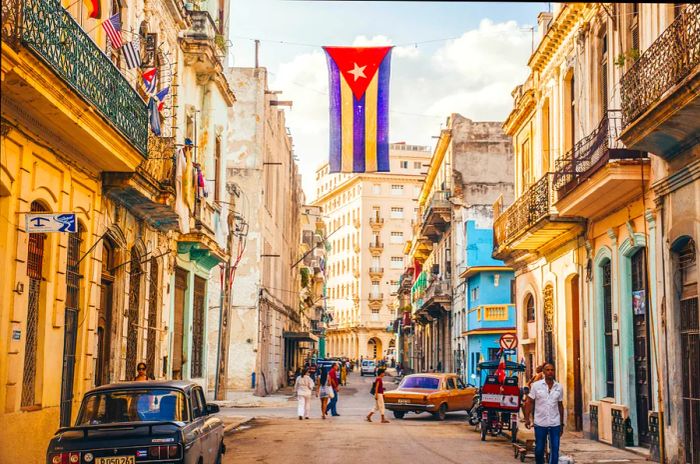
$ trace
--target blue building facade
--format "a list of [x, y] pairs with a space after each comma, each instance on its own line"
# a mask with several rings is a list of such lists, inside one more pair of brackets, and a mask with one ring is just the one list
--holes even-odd
[[[477, 363], [495, 358], [499, 348], [499, 340], [503, 333], [516, 333], [516, 316], [515, 307], [512, 301], [511, 288], [514, 277], [514, 272], [501, 261], [492, 258], [493, 242], [493, 232], [491, 228], [480, 228], [474, 220], [465, 221], [465, 267], [460, 276], [465, 280], [466, 323], [463, 335], [466, 352], [466, 382], [478, 384]], [[510, 360], [516, 360], [517, 354], [506, 358]]]

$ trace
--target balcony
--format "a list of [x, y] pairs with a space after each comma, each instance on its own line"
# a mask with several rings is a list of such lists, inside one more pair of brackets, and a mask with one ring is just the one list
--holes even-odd
[[375, 279], [380, 279], [383, 275], [384, 271], [384, 267], [370, 267], [369, 270], [370, 278]]
[[189, 233], [180, 235], [178, 242], [178, 254], [189, 253], [189, 259], [196, 262], [202, 267], [209, 269], [226, 260], [228, 255], [225, 249], [220, 246], [217, 240], [216, 230], [217, 216], [220, 212], [217, 206], [213, 205], [203, 198], [195, 198], [194, 218], [195, 226]]
[[429, 306], [434, 304], [438, 304], [442, 306], [447, 310], [450, 308], [452, 300], [452, 295], [451, 282], [447, 279], [438, 278], [431, 282], [426, 289], [424, 297], [424, 305]]
[[470, 309], [467, 315], [467, 330], [466, 334], [493, 333], [513, 331], [515, 327], [516, 323], [515, 305], [511, 304], [496, 304], [494, 305], [481, 305], [474, 308]]
[[700, 136], [700, 66], [700, 4], [686, 4], [684, 10], [666, 30], [658, 37], [624, 75], [621, 80], [621, 93], [624, 130], [621, 135], [622, 141], [630, 148], [653, 153], [667, 159], [696, 144]]
[[526, 191], [509, 207], [494, 220], [494, 248], [493, 257], [500, 260], [511, 261], [511, 253], [517, 252], [518, 257], [546, 246], [556, 247], [565, 240], [572, 237], [581, 230], [582, 219], [574, 217], [560, 217], [554, 206], [555, 196], [553, 185], [553, 173], [548, 173]]
[[617, 139], [621, 128], [621, 116], [619, 111], [610, 111], [601, 121], [597, 128], [590, 134], [581, 140], [562, 158], [557, 161], [553, 180], [558, 198], [556, 205], [559, 214], [563, 216], [578, 216], [592, 219], [603, 216], [627, 204], [633, 199], [641, 194], [640, 186], [642, 182], [650, 179], [650, 165], [647, 153], [639, 151], [626, 149]]
[[224, 64], [227, 52], [226, 39], [221, 33], [221, 29], [217, 27], [208, 11], [187, 10], [191, 26], [179, 39], [180, 47], [183, 52], [185, 65], [194, 69], [197, 74], [198, 81], [204, 80], [213, 82], [218, 88], [228, 106], [232, 106], [235, 101], [235, 97], [224, 74]]
[[148, 114], [146, 104], [111, 61], [57, 0], [9, 0], [2, 2], [2, 35], [3, 51], [2, 74], [3, 114], [13, 113], [25, 118], [42, 133], [46, 140], [60, 147], [70, 140], [70, 149], [66, 151], [90, 153], [90, 160], [83, 159], [103, 171], [133, 171], [147, 154], [148, 138]]
[[[106, 172], [103, 176], [103, 189], [106, 195], [124, 205], [136, 216], [144, 220], [153, 227], [162, 231], [179, 230], [179, 216], [175, 209], [176, 194], [175, 189], [175, 145], [174, 138], [149, 136], [148, 158], [142, 162], [134, 172]], [[184, 220], [189, 221], [189, 214]]]
[[449, 200], [450, 196], [450, 191], [435, 191], [424, 208], [422, 216], [421, 232], [421, 236], [429, 238], [434, 242], [438, 241], [440, 236], [450, 227], [452, 206]]
[[369, 294], [368, 298], [370, 302], [372, 301], [381, 300], [379, 301], [383, 300], [383, 293], [376, 291], [370, 291]]
[[371, 229], [376, 231], [381, 230], [384, 224], [384, 218], [381, 218], [378, 212], [374, 212], [376, 213], [374, 215], [370, 217], [369, 221]]
[[369, 249], [372, 254], [375, 255], [381, 254], [384, 248], [384, 244], [383, 243], [378, 241], [379, 240], [376, 240], [369, 243]]

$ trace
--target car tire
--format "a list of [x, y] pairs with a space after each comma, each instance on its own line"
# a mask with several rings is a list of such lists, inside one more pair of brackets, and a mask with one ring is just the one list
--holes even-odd
[[437, 412], [433, 415], [437, 420], [444, 421], [446, 417], [447, 409], [447, 405], [446, 403], [442, 403], [439, 408]]
[[393, 416], [397, 419], [403, 419], [406, 413], [405, 411], [391, 411], [393, 412]]

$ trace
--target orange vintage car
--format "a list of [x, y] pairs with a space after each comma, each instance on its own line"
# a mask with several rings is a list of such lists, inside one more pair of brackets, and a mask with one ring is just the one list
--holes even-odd
[[409, 375], [403, 378], [397, 389], [389, 391], [385, 391], [384, 396], [385, 407], [393, 412], [394, 417], [401, 420], [408, 411], [417, 413], [426, 412], [431, 413], [440, 420], [444, 420], [447, 412], [458, 411], [467, 411], [471, 408], [477, 389], [473, 386], [464, 384], [460, 377], [453, 373], [427, 373]]

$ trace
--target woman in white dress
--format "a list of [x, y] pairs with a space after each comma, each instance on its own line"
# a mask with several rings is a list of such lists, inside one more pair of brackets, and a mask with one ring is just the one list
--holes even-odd
[[304, 368], [300, 376], [296, 378], [294, 389], [295, 390], [298, 402], [298, 412], [299, 420], [305, 419], [309, 419], [311, 395], [314, 388], [314, 382], [308, 374], [308, 368]]

